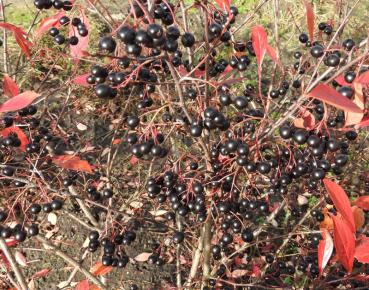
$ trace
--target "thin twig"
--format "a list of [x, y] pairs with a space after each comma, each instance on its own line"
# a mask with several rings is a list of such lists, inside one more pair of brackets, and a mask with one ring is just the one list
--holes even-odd
[[[3, 50], [4, 68], [4, 73], [9, 73], [8, 53], [7, 38], [7, 33], [5, 27], [3, 30]], [[0, 15], [2, 19], [3, 22], [6, 22], [4, 6], [4, 4], [3, 0], [0, 0]]]
[[23, 275], [23, 274], [19, 268], [12, 254], [9, 250], [4, 239], [0, 237], [0, 248], [3, 253], [8, 261], [11, 267], [15, 274], [16, 278], [21, 290], [27, 290], [28, 288], [27, 284]]
[[50, 252], [58, 256], [76, 268], [82, 273], [91, 281], [102, 289], [108, 289], [102, 284], [103, 283], [99, 280], [83, 267], [74, 259], [62, 251], [58, 249], [55, 245], [46, 239], [39, 235], [35, 237], [38, 241], [44, 244], [47, 248], [51, 248], [53, 250]]

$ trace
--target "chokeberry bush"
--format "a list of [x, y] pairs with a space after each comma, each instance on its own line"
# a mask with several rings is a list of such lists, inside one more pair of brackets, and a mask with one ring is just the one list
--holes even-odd
[[367, 289], [369, 282], [369, 240], [367, 223], [369, 207], [369, 158], [368, 145], [369, 47], [367, 17], [360, 17], [360, 12], [369, 9], [366, 1], [341, 1], [329, 3], [302, 1], [256, 1], [204, 0], [184, 1], [170, 0], [95, 1], [35, 0], [30, 27], [7, 21], [8, 4], [1, 0], [2, 89], [0, 111], [0, 224], [1, 289], [333, 289]]

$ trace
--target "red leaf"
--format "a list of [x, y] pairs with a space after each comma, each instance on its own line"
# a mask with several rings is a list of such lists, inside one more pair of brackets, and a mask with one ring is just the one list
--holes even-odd
[[315, 126], [315, 119], [314, 115], [309, 112], [310, 111], [306, 111], [302, 114], [304, 115], [300, 118], [296, 118], [294, 121], [294, 126], [300, 128], [304, 128], [308, 130], [312, 130]]
[[29, 264], [28, 263], [26, 259], [26, 258], [22, 252], [18, 251], [16, 251], [14, 255], [14, 257], [17, 263], [22, 266], [25, 267]]
[[365, 84], [369, 84], [369, 71], [367, 71], [363, 73], [359, 76], [357, 78], [355, 81], [356, 83]]
[[3, 81], [3, 87], [4, 95], [8, 96], [9, 97], [13, 97], [19, 94], [19, 89], [18, 85], [14, 82], [12, 78], [11, 78], [6, 74], [4, 74]]
[[75, 170], [82, 171], [89, 173], [93, 173], [93, 166], [92, 166], [85, 160], [80, 159], [80, 157], [71, 155], [58, 155], [60, 156], [55, 156], [52, 158], [52, 162], [56, 165], [65, 169]]
[[344, 78], [344, 75], [339, 75], [339, 76], [335, 78], [335, 80], [339, 85], [344, 86], [352, 86], [352, 84], [351, 83], [347, 83]]
[[46, 18], [42, 20], [40, 26], [35, 30], [34, 35], [37, 38], [41, 36], [51, 28], [54, 27], [58, 28], [59, 27], [60, 27], [59, 19], [65, 15], [65, 11], [62, 11], [52, 16]]
[[355, 92], [354, 96], [353, 101], [361, 110], [362, 111], [358, 113], [354, 112], [345, 112], [345, 126], [355, 125], [359, 123], [362, 119], [364, 115], [364, 111], [365, 105], [364, 100], [363, 89], [362, 84], [355, 82], [354, 81], [353, 85]]
[[323, 239], [319, 241], [318, 250], [318, 264], [320, 271], [321, 274], [327, 264], [332, 254], [334, 246], [332, 238], [327, 229], [324, 228], [320, 231], [322, 231], [322, 235]]
[[344, 220], [337, 217], [338, 216], [333, 216], [334, 230], [334, 241], [335, 247], [339, 260], [344, 267], [348, 272], [352, 272], [355, 250], [355, 237], [353, 233], [350, 228], [349, 224]]
[[20, 149], [24, 151], [26, 150], [26, 147], [29, 143], [28, 139], [24, 132], [20, 128], [16, 126], [12, 126], [4, 129], [0, 132], [1, 136], [4, 138], [8, 137], [11, 134], [16, 134], [21, 142]]
[[37, 93], [32, 91], [26, 91], [10, 99], [1, 105], [0, 106], [0, 112], [3, 112], [16, 111], [26, 107], [32, 103], [36, 98], [40, 96], [41, 95]]
[[4, 22], [0, 22], [0, 27], [2, 27], [12, 32], [15, 39], [21, 49], [25, 55], [29, 58], [31, 57], [30, 50], [31, 45], [32, 47], [32, 43], [26, 39], [27, 35], [27, 33], [25, 32], [20, 28], [14, 25]]
[[362, 235], [360, 239], [358, 244], [355, 249], [355, 257], [359, 262], [364, 263], [369, 263], [369, 238], [363, 235]]
[[110, 272], [113, 268], [112, 266], [104, 266], [101, 262], [97, 262], [90, 270], [91, 273], [96, 276], [103, 275], [104, 275]]
[[341, 186], [340, 186], [334, 182], [326, 178], [323, 181], [326, 189], [335, 206], [338, 211], [348, 223], [349, 226], [353, 234], [354, 233], [356, 232], [355, 228], [355, 224], [353, 214], [351, 208], [350, 202], [347, 195]]
[[[179, 73], [182, 77], [188, 75], [189, 73], [184, 67], [183, 65], [182, 65], [178, 67], [178, 71]], [[202, 71], [197, 69], [197, 70], [194, 71], [193, 74], [194, 77], [199, 78], [203, 77], [205, 75], [205, 71]]]
[[[75, 59], [79, 59], [86, 54], [86, 51], [88, 47], [89, 39], [89, 33], [86, 37], [81, 37], [74, 26], [70, 25], [69, 36], [70, 37], [75, 35], [78, 39], [78, 44], [70, 47], [71, 52], [71, 56]], [[91, 31], [90, 23], [89, 23], [88, 19], [84, 13], [82, 9], [79, 16], [79, 17], [85, 25], [88, 31]]]
[[276, 63], [279, 64], [279, 59], [275, 49], [271, 46], [268, 44], [266, 48], [266, 51], [271, 59]]
[[355, 128], [360, 128], [364, 127], [369, 126], [369, 116], [365, 117], [364, 117], [361, 122], [355, 125]]
[[90, 74], [88, 73], [86, 74], [80, 75], [75, 77], [72, 81], [73, 83], [83, 86], [89, 86], [91, 85], [87, 83], [87, 78]]
[[133, 155], [130, 159], [130, 164], [133, 165], [137, 164], [138, 160], [138, 158], [137, 157]]
[[43, 277], [47, 275], [50, 271], [51, 270], [46, 268], [44, 269], [43, 269], [37, 272], [33, 275], [31, 279], [33, 279]]
[[8, 239], [6, 241], [6, 245], [9, 247], [11, 247], [17, 244], [18, 242], [13, 238]]
[[325, 84], [318, 84], [307, 96], [309, 97], [318, 99], [342, 110], [347, 111], [359, 113], [363, 111], [357, 106], [357, 105], [347, 98], [343, 96], [338, 92], [334, 89]]
[[215, 0], [215, 1], [221, 9], [228, 11], [230, 11], [230, 0]]
[[369, 197], [368, 195], [366, 196], [361, 196], [356, 199], [354, 203], [357, 206], [363, 209], [368, 211], [369, 209]]
[[87, 279], [83, 280], [81, 280], [76, 286], [75, 290], [89, 290], [89, 283]]
[[0, 251], [0, 258], [7, 268], [10, 268], [10, 264], [8, 260], [2, 251]]
[[259, 79], [261, 79], [262, 64], [267, 48], [268, 45], [267, 40], [267, 34], [263, 27], [258, 25], [253, 27], [251, 33], [252, 44], [254, 49], [257, 60], [258, 67], [258, 71]]
[[363, 210], [357, 206], [353, 206], [351, 207], [353, 214], [354, 218], [355, 226], [357, 230], [361, 228], [365, 223], [365, 215]]
[[255, 264], [253, 264], [252, 269], [252, 275], [250, 276], [255, 277], [261, 277], [261, 271], [259, 266]]
[[309, 39], [312, 43], [313, 42], [314, 36], [314, 18], [315, 18], [313, 9], [312, 5], [305, 0], [304, 0], [304, 4], [306, 9], [306, 18], [309, 35]]

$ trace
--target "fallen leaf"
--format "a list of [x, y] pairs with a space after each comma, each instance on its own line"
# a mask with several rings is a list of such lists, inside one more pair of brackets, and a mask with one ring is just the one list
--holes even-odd
[[333, 240], [328, 230], [326, 229], [321, 229], [322, 235], [322, 240], [319, 241], [318, 250], [318, 264], [320, 271], [320, 273], [322, 273], [330, 258], [333, 252], [334, 244], [333, 245]]
[[364, 211], [360, 208], [357, 206], [353, 206], [351, 207], [352, 209], [356, 230], [360, 229], [364, 225], [365, 221]]
[[47, 219], [50, 224], [55, 225], [57, 224], [57, 215], [54, 213], [52, 212], [48, 214]]
[[152, 254], [151, 252], [144, 252], [142, 253], [141, 253], [134, 258], [135, 261], [140, 262], [146, 262], [148, 259]]
[[18, 85], [14, 82], [12, 78], [8, 77], [10, 76], [6, 74], [4, 74], [3, 81], [3, 89], [4, 95], [8, 96], [9, 97], [13, 97], [19, 94], [19, 89]]
[[130, 203], [130, 206], [136, 209], [142, 208], [143, 204], [142, 202], [134, 201]]
[[50, 271], [51, 270], [46, 268], [44, 269], [43, 269], [39, 271], [34, 274], [33, 273], [32, 279], [43, 277], [45, 277]]
[[17, 263], [22, 266], [25, 267], [27, 267], [28, 264], [26, 259], [22, 252], [18, 251], [16, 251], [14, 255], [14, 257]]
[[369, 263], [369, 238], [364, 235], [362, 235], [358, 241], [358, 243], [355, 249], [355, 257], [359, 262], [364, 263]]
[[24, 108], [31, 104], [36, 98], [40, 96], [41, 95], [37, 93], [32, 91], [26, 91], [11, 98], [1, 105], [0, 106], [0, 112], [5, 112], [16, 111]]
[[354, 233], [356, 232], [354, 219], [350, 204], [350, 202], [347, 195], [341, 186], [340, 186], [334, 182], [326, 178], [323, 181], [326, 189], [335, 206], [338, 211], [348, 223], [349, 226], [353, 234]]
[[97, 262], [90, 270], [91, 273], [96, 276], [104, 275], [110, 272], [113, 268], [112, 266], [104, 266], [101, 262]]
[[307, 97], [314, 98], [322, 101], [342, 110], [347, 111], [359, 113], [363, 112], [362, 111], [356, 104], [347, 98], [342, 95], [337, 91], [329, 86], [325, 84], [318, 84], [307, 96]]
[[90, 289], [88, 280], [86, 279], [82, 280], [77, 284], [77, 285], [75, 289], [76, 290], [88, 290]]
[[81, 123], [78, 123], [77, 125], [77, 129], [81, 131], [83, 131], [87, 130], [87, 126]]
[[93, 166], [92, 166], [85, 160], [80, 159], [80, 157], [71, 155], [57, 155], [59, 156], [55, 156], [52, 158], [52, 162], [56, 165], [65, 169], [73, 170], [82, 171], [89, 173], [93, 173]]
[[355, 237], [352, 231], [350, 226], [346, 220], [338, 218], [337, 216], [333, 216], [334, 230], [334, 243], [337, 255], [339, 260], [344, 267], [349, 273], [352, 271], [355, 251]]
[[234, 278], [239, 278], [244, 276], [248, 274], [249, 272], [248, 270], [244, 269], [237, 269], [235, 270], [231, 273], [231, 277]]
[[154, 216], [161, 216], [167, 213], [169, 211], [165, 210], [155, 210], [153, 211], [149, 211], [150, 214]]
[[73, 83], [83, 86], [87, 87], [91, 85], [87, 83], [87, 77], [91, 74], [87, 73], [82, 75], [77, 76], [73, 79], [72, 80]]

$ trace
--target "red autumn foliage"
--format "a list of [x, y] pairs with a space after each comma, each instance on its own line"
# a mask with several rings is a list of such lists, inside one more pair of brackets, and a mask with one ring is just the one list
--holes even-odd
[[333, 216], [334, 230], [334, 243], [337, 255], [339, 260], [344, 267], [348, 272], [352, 272], [355, 250], [355, 236], [346, 220], [340, 218], [336, 216]]
[[104, 275], [112, 271], [113, 267], [111, 266], [104, 266], [101, 262], [97, 262], [90, 270], [91, 273], [96, 276]]
[[40, 37], [51, 28], [53, 27], [58, 28], [60, 27], [59, 19], [65, 15], [65, 11], [61, 11], [56, 14], [46, 18], [44, 18], [39, 26], [35, 31], [33, 35], [35, 38], [39, 38]]
[[352, 233], [355, 233], [356, 229], [355, 228], [355, 224], [353, 214], [351, 208], [350, 202], [347, 195], [341, 186], [340, 186], [334, 182], [326, 178], [323, 181], [326, 189], [329, 195], [338, 211], [343, 217], [347, 221]]
[[325, 84], [319, 84], [307, 95], [308, 97], [315, 98], [321, 101], [322, 101], [342, 110], [352, 112], [361, 113], [362, 111], [357, 105], [347, 98], [343, 96], [337, 91], [331, 87]]
[[81, 158], [77, 156], [67, 155], [58, 155], [60, 156], [55, 156], [52, 158], [52, 162], [56, 165], [65, 169], [80, 171], [91, 173], [93, 172], [93, 166], [92, 166], [85, 160], [79, 159]]
[[31, 58], [31, 55], [30, 48], [32, 45], [32, 43], [28, 40], [26, 39], [27, 35], [27, 33], [20, 28], [14, 25], [4, 22], [0, 22], [0, 27], [4, 28], [12, 32], [13, 36], [14, 36], [17, 43], [21, 49], [24, 54], [29, 58]]
[[311, 4], [305, 0], [304, 1], [304, 3], [306, 11], [306, 18], [309, 35], [309, 38], [311, 42], [314, 40], [314, 32], [315, 18], [313, 8]]
[[358, 242], [355, 249], [355, 257], [359, 262], [364, 263], [369, 263], [369, 237], [362, 235], [358, 241]]
[[30, 143], [29, 142], [28, 138], [23, 131], [23, 130], [16, 126], [12, 126], [4, 129], [0, 132], [1, 136], [4, 138], [8, 137], [10, 134], [16, 134], [20, 141], [21, 141], [21, 145], [19, 148], [24, 151], [26, 150], [26, 146]]
[[[79, 59], [87, 54], [86, 53], [88, 47], [89, 41], [89, 35], [82, 37], [77, 33], [77, 28], [71, 25], [70, 24], [69, 37], [74, 36], [78, 37], [78, 44], [73, 46], [70, 46], [71, 56], [75, 59]], [[79, 17], [85, 25], [89, 31], [91, 27], [88, 19], [85, 14], [83, 10], [81, 10], [80, 13]]]
[[333, 252], [334, 244], [333, 245], [333, 240], [328, 230], [326, 229], [322, 229], [322, 240], [320, 240], [318, 247], [318, 264], [320, 272], [321, 274], [328, 262]]
[[41, 95], [37, 93], [32, 91], [27, 91], [13, 97], [4, 103], [0, 105], [0, 112], [7, 112], [16, 111], [24, 108], [31, 104], [34, 100], [40, 96]]
[[9, 97], [13, 97], [19, 94], [19, 89], [18, 85], [14, 82], [12, 78], [8, 77], [10, 76], [6, 74], [4, 74], [3, 81], [3, 87], [4, 95], [8, 96]]

